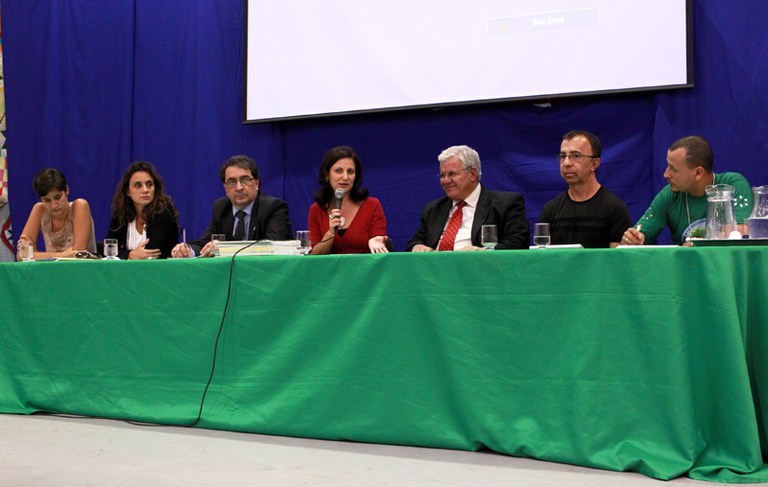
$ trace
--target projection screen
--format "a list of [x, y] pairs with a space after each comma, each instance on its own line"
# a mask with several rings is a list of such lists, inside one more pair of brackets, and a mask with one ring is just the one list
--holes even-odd
[[386, 2], [367, 0], [246, 0], [245, 121], [256, 122], [362, 112], [614, 92], [692, 87], [692, 0], [390, 0]]

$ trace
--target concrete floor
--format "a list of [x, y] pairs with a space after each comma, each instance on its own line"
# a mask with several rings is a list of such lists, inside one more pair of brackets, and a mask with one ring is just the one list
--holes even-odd
[[612, 487], [667, 486], [671, 487], [724, 485], [682, 478], [663, 482], [632, 473], [611, 472], [494, 454], [408, 447], [325, 441], [176, 427], [139, 426], [111, 420], [42, 416], [0, 415], [0, 486], [233, 486], [248, 485], [288, 487], [295, 486], [513, 486], [569, 486]]

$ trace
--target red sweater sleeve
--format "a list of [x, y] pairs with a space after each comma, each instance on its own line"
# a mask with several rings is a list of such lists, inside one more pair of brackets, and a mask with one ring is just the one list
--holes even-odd
[[378, 199], [369, 196], [368, 200], [373, 204], [372, 213], [370, 220], [368, 235], [369, 239], [375, 236], [383, 236], [387, 235], [386, 230], [386, 218], [381, 204]]

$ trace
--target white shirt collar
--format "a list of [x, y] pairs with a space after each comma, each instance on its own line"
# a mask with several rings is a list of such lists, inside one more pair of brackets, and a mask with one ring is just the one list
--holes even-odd
[[[476, 208], [479, 198], [481, 191], [481, 186], [479, 183], [476, 187], [468, 196], [464, 201], [469, 207]], [[452, 208], [457, 204], [454, 200]]]

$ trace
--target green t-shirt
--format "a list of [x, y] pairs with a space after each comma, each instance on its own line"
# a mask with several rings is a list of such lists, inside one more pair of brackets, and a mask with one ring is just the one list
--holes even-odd
[[[665, 227], [670, 227], [673, 243], [680, 245], [690, 236], [698, 236], [703, 237], [706, 226], [707, 200], [706, 195], [698, 196], [692, 196], [686, 193], [672, 191], [668, 184], [657, 194], [644, 214], [636, 223], [642, 225], [641, 231], [645, 236], [645, 244], [654, 244], [658, 236]], [[735, 188], [734, 197], [735, 216], [738, 223], [745, 223], [751, 212], [753, 201], [751, 189], [746, 179], [740, 174], [732, 172], [728, 172], [715, 175], [715, 184], [727, 184]]]

